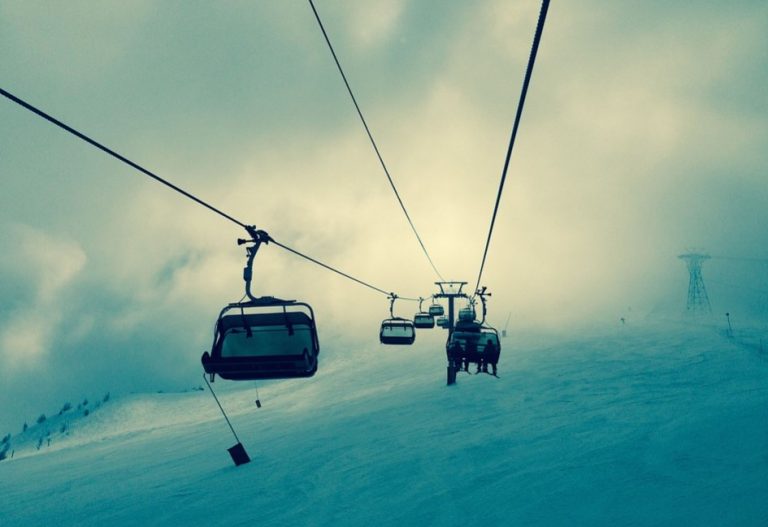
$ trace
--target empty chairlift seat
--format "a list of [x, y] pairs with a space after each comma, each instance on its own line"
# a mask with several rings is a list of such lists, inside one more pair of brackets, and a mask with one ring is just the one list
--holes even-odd
[[380, 335], [380, 343], [388, 345], [411, 345], [415, 340], [415, 328], [414, 323], [409, 320], [399, 318], [385, 319], [381, 324]]
[[242, 304], [231, 304], [223, 309], [216, 324], [211, 353], [204, 353], [202, 359], [204, 370], [210, 374], [217, 374], [225, 379], [236, 380], [280, 379], [313, 376], [317, 370], [318, 364], [319, 345], [313, 311], [309, 305], [303, 303], [289, 302], [267, 305], [246, 302]]
[[415, 313], [414, 320], [414, 325], [416, 328], [425, 329], [434, 328], [435, 324], [435, 320], [433, 316], [428, 313], [423, 312]]

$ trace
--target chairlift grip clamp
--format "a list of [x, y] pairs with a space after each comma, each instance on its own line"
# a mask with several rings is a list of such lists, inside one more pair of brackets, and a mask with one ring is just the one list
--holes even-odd
[[391, 318], [395, 318], [394, 316], [393, 309], [395, 301], [398, 297], [398, 295], [393, 292], [390, 292], [388, 296], [390, 300], [390, 314]]
[[271, 238], [267, 232], [263, 230], [257, 230], [255, 226], [246, 226], [245, 229], [251, 237], [251, 240], [241, 239], [237, 240], [238, 245], [253, 243], [253, 245], [246, 247], [247, 261], [243, 271], [243, 276], [245, 283], [245, 291], [246, 295], [252, 302], [257, 299], [251, 294], [251, 283], [253, 275], [252, 269], [253, 265], [253, 261], [261, 244], [263, 243], [268, 244]]

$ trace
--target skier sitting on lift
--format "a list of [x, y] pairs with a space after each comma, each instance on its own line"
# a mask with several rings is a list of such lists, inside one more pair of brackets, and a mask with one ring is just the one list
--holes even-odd
[[[492, 368], [492, 375], [496, 376], [497, 372], [497, 364], [499, 356], [499, 352], [496, 347], [490, 339], [486, 344], [483, 351], [483, 357], [484, 361], [482, 371], [488, 373], [488, 364], [490, 364]], [[480, 370], [480, 366], [478, 363], [478, 371]]]
[[457, 370], [461, 370], [461, 364], [462, 348], [460, 343], [454, 340], [450, 345], [447, 350], [447, 352], [449, 363], [453, 364]]
[[479, 363], [480, 359], [476, 342], [471, 340], [466, 342], [466, 352], [464, 358], [464, 371], [468, 372], [468, 367], [471, 362], [475, 362]]

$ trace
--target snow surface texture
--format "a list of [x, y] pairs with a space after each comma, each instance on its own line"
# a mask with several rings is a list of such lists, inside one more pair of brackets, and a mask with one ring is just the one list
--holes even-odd
[[457, 386], [445, 387], [445, 357], [431, 346], [330, 352], [314, 379], [260, 384], [262, 409], [255, 409], [253, 383], [216, 382], [215, 386], [253, 462], [234, 468], [225, 449], [235, 443], [208, 392], [136, 395], [115, 399], [70, 426], [70, 432], [38, 451], [30, 438], [21, 442], [14, 458], [0, 462], [0, 523], [3, 527], [41, 525], [229, 525], [446, 525], [649, 525], [768, 525], [768, 358], [757, 331], [730, 339], [712, 329], [654, 325], [640, 328], [628, 326], [577, 339], [532, 336], [505, 338], [499, 378], [460, 374]]

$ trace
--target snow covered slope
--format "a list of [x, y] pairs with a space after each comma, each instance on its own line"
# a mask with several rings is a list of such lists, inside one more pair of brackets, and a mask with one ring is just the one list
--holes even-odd
[[[500, 378], [460, 375], [457, 386], [445, 387], [444, 356], [425, 337], [410, 349], [329, 350], [315, 379], [259, 385], [263, 408], [255, 409], [253, 383], [214, 383], [253, 462], [234, 468], [225, 449], [235, 442], [208, 393], [135, 395], [112, 401], [72, 427], [72, 433], [55, 448], [29, 449], [0, 464], [0, 508], [3, 527], [39, 525], [465, 525], [768, 525], [768, 355], [755, 346], [724, 338], [714, 330], [655, 325], [636, 328], [628, 326], [578, 338], [532, 335], [505, 339]], [[759, 332], [752, 332], [749, 342], [760, 341]]]

